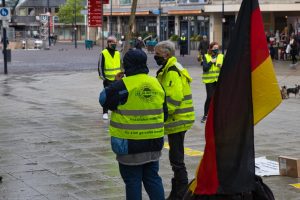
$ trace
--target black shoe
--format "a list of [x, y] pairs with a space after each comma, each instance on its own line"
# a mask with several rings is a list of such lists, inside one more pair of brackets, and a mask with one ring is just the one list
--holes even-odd
[[176, 182], [174, 178], [173, 177], [171, 181], [172, 181], [171, 191], [169, 195], [166, 199], [167, 200], [176, 200], [177, 192], [177, 187]]
[[208, 116], [204, 115], [201, 120], [201, 123], [204, 123], [206, 121], [207, 117]]

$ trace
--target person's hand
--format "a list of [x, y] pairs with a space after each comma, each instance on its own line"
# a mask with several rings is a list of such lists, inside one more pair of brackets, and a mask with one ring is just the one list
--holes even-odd
[[115, 79], [116, 80], [121, 80], [124, 76], [124, 72], [118, 72], [120, 73], [116, 74]]
[[214, 63], [216, 63], [216, 58], [212, 58], [211, 62]]

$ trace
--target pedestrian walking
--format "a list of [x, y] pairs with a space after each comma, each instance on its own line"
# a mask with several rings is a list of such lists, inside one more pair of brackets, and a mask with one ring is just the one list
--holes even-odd
[[117, 81], [105, 88], [100, 94], [99, 101], [102, 106], [109, 108], [112, 112], [109, 129], [111, 137], [111, 144], [113, 152], [116, 154], [116, 158], [119, 164], [119, 170], [122, 178], [126, 186], [126, 200], [142, 200], [142, 182], [151, 200], [164, 200], [164, 192], [162, 180], [158, 173], [159, 169], [159, 160], [164, 141], [164, 118], [167, 113], [165, 102], [165, 93], [157, 79], [148, 75], [149, 70], [146, 65], [147, 61], [147, 56], [141, 49], [130, 49], [124, 56], [123, 62], [124, 62], [125, 77], [122, 78], [123, 74], [122, 72], [117, 75]]
[[206, 100], [204, 106], [204, 115], [201, 120], [202, 124], [206, 121], [210, 102], [215, 90], [217, 83], [220, 70], [223, 64], [224, 55], [220, 53], [219, 52], [219, 46], [217, 42], [212, 42], [209, 46], [208, 53], [204, 55], [203, 64], [203, 73], [202, 80], [205, 85], [206, 89], [206, 96], [207, 94]]
[[185, 54], [188, 54], [188, 41], [186, 35], [185, 37], [185, 33], [182, 33], [181, 37], [179, 38], [178, 42], [180, 49], [180, 56], [184, 57]]
[[199, 44], [198, 49], [199, 54], [202, 56], [202, 60], [204, 56], [207, 52], [209, 47], [209, 42], [206, 35], [203, 35], [202, 39]]
[[155, 53], [154, 59], [160, 68], [157, 72], [157, 78], [163, 87], [166, 93], [166, 97], [168, 112], [168, 117], [165, 123], [165, 134], [167, 135], [170, 149], [169, 150], [169, 159], [174, 175], [172, 179], [172, 188], [168, 200], [178, 199], [182, 199], [187, 189], [188, 183], [188, 176], [184, 160], [184, 140], [186, 131], [192, 127], [195, 119], [192, 97], [191, 85], [192, 79], [188, 72], [177, 60], [175, 56], [175, 45], [169, 41], [162, 41], [157, 44], [154, 49]]
[[[115, 76], [120, 72], [121, 72], [121, 63], [120, 52], [116, 49], [117, 41], [116, 37], [112, 36], [109, 36], [107, 40], [107, 46], [101, 53], [98, 64], [98, 71], [100, 79], [102, 79], [104, 88], [107, 87], [112, 84], [115, 80]], [[104, 107], [103, 108], [103, 119], [106, 120], [108, 119], [108, 108]]]

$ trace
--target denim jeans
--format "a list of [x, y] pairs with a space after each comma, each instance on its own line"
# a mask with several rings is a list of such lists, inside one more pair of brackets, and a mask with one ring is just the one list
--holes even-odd
[[159, 168], [159, 164], [158, 160], [153, 162], [148, 163], [141, 165], [134, 165], [136, 166], [124, 165], [120, 163], [119, 162], [119, 167], [120, 173], [126, 186], [126, 200], [142, 200], [142, 182], [143, 184], [145, 189], [149, 196], [150, 200], [164, 200], [164, 191], [161, 178], [158, 174]]

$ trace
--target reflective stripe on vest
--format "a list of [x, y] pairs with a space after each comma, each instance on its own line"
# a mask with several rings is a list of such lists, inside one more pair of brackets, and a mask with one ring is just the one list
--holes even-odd
[[163, 105], [165, 97], [165, 93], [156, 78], [143, 74], [137, 75], [126, 77], [122, 79], [125, 85], [128, 92], [128, 98], [126, 103], [118, 106], [117, 110], [112, 112], [109, 130], [111, 136], [126, 139], [133, 139], [137, 140], [142, 139], [151, 139], [156, 138], [163, 137], [164, 133], [164, 118]]
[[121, 72], [120, 63], [120, 53], [117, 51], [116, 50], [113, 58], [107, 49], [104, 49], [102, 52], [103, 55], [105, 59], [104, 68], [104, 73], [106, 78], [112, 81], [115, 80], [115, 75], [120, 72]]
[[[212, 83], [218, 81], [218, 79], [220, 72], [220, 68], [216, 65], [220, 64], [221, 66], [223, 63], [223, 54], [218, 54], [216, 62], [216, 64], [212, 64], [212, 65], [209, 71], [207, 72], [203, 72], [203, 74], [202, 79], [203, 83]], [[205, 54], [205, 57], [208, 64], [212, 59], [212, 56], [209, 54]]]

